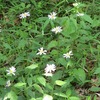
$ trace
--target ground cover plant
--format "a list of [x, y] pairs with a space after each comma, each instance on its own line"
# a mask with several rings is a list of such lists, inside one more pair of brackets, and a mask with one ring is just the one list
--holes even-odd
[[40, 0], [0, 0], [0, 100], [100, 100], [100, 4], [99, 0]]

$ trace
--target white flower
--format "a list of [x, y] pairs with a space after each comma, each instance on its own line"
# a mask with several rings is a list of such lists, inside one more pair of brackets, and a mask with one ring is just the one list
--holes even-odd
[[51, 73], [46, 73], [42, 75], [48, 76], [51, 76], [52, 78], [53, 74]]
[[46, 68], [45, 69], [45, 73], [51, 73], [55, 71], [56, 70], [56, 66], [53, 64], [47, 64]]
[[51, 12], [49, 16], [48, 14], [49, 19], [53, 20], [56, 19], [56, 15], [58, 15], [54, 12], [52, 12], [52, 14]]
[[75, 15], [78, 16], [84, 16], [84, 13], [79, 13], [79, 12]]
[[20, 19], [26, 18], [26, 17], [30, 16], [30, 13], [28, 12], [24, 12], [26, 13], [23, 13], [19, 15]]
[[47, 95], [44, 95], [43, 100], [53, 100], [53, 97], [49, 95], [45, 94]]
[[9, 79], [6, 83], [6, 87], [12, 86], [11, 85], [11, 83]]
[[30, 13], [29, 12], [25, 12], [26, 16], [30, 16]]
[[61, 32], [62, 30], [60, 26], [56, 26], [58, 27], [52, 28], [54, 29], [50, 30], [56, 34]]
[[5, 70], [9, 73], [6, 74], [10, 75], [9, 74], [15, 75], [16, 69], [16, 68], [12, 66], [12, 67], [8, 69], [10, 70]]
[[72, 54], [73, 56], [72, 51], [67, 52], [69, 53], [63, 54], [64, 59], [65, 58], [70, 58], [70, 57]]
[[74, 8], [75, 7], [79, 5], [81, 3], [73, 3]]
[[46, 54], [47, 50], [43, 50], [43, 47], [41, 47], [41, 48], [37, 50], [40, 51], [36, 54], [39, 55]]

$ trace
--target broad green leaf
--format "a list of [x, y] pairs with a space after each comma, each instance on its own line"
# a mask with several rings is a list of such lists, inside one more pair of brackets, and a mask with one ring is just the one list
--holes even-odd
[[21, 88], [25, 86], [26, 84], [27, 83], [20, 82], [18, 84], [17, 82], [14, 86], [14, 87], [19, 88]]
[[35, 98], [35, 92], [33, 92], [33, 90], [29, 88], [25, 90], [25, 93], [29, 96], [33, 98], [34, 96]]
[[68, 100], [80, 100], [80, 98], [72, 96], [73, 97], [68, 98]]
[[91, 96], [88, 96], [87, 98], [86, 96], [86, 100], [91, 100]]
[[32, 84], [32, 78], [30, 77], [28, 77], [27, 80], [28, 85], [31, 86]]
[[7, 60], [7, 59], [6, 55], [5, 55], [1, 53], [0, 54], [0, 61], [4, 61]]
[[31, 69], [29, 70], [36, 69], [38, 66], [38, 64], [33, 64], [31, 65], [26, 67], [25, 69]]
[[61, 80], [56, 80], [55, 83], [57, 85], [62, 86], [63, 85], [67, 83]]
[[58, 45], [57, 41], [53, 40], [54, 41], [51, 41], [48, 45], [47, 49], [50, 49], [57, 46]]
[[64, 66], [68, 65], [67, 64], [67, 61], [63, 58], [58, 58], [58, 63]]
[[77, 28], [76, 27], [75, 21], [74, 23], [73, 20], [69, 19], [67, 20], [66, 20], [63, 26], [64, 26], [62, 34], [66, 37], [70, 37], [70, 34], [73, 34], [71, 33], [76, 34], [75, 32]]
[[85, 15], [81, 17], [86, 21], [90, 23], [94, 23], [93, 22], [92, 18], [88, 15], [85, 14]]
[[98, 69], [97, 67], [94, 73], [95, 74], [100, 74], [100, 66]]
[[43, 28], [43, 30], [46, 28], [49, 23], [50, 20], [46, 20], [44, 23]]
[[28, 26], [30, 25], [26, 22], [21, 22], [23, 26]]
[[30, 98], [32, 99], [28, 99], [31, 100], [37, 100], [34, 98]]
[[55, 93], [53, 94], [61, 97], [67, 98], [66, 94], [62, 93]]
[[68, 98], [70, 96], [72, 92], [71, 89], [67, 89], [66, 94]]
[[11, 46], [7, 43], [3, 43], [3, 46], [7, 49], [11, 49]]
[[86, 74], [84, 70], [80, 68], [78, 69], [74, 69], [74, 75], [76, 79], [82, 81], [82, 83], [84, 83], [86, 78]]
[[35, 84], [33, 85], [36, 90], [41, 93], [43, 93], [43, 91], [41, 87], [37, 84]]
[[27, 42], [27, 41], [23, 39], [21, 40], [20, 41], [18, 45], [18, 48], [21, 49], [23, 49], [25, 46]]
[[21, 3], [20, 5], [24, 8], [25, 8], [25, 3]]
[[5, 83], [5, 82], [4, 78], [0, 78], [0, 85], [4, 85]]
[[37, 80], [40, 81], [38, 82], [44, 86], [46, 85], [46, 79], [44, 77], [40, 76], [38, 78], [37, 76]]
[[96, 87], [94, 86], [89, 89], [89, 90], [93, 92], [99, 92], [100, 91], [100, 87]]
[[58, 71], [53, 75], [52, 80], [54, 82], [57, 80], [61, 79], [63, 72], [64, 71], [60, 70]]
[[14, 100], [18, 100], [18, 98], [16, 94], [14, 93], [16, 92], [11, 91], [9, 92], [8, 92], [4, 98], [7, 98], [3, 100], [9, 100], [7, 99]]

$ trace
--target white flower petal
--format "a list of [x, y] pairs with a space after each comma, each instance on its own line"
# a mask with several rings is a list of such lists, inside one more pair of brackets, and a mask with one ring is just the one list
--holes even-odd
[[6, 87], [7, 87], [11, 86], [10, 80], [9, 79], [6, 83]]
[[48, 18], [52, 20], [56, 19], [56, 14], [57, 13], [53, 12], [52, 13], [51, 12], [49, 16], [48, 14]]
[[43, 50], [43, 47], [40, 47], [42, 48], [38, 49], [39, 52], [35, 55], [40, 55], [44, 54], [44, 56], [47, 52], [47, 50]]
[[73, 3], [74, 8], [75, 7], [79, 5], [81, 3]]
[[47, 64], [46, 68], [45, 69], [45, 73], [51, 73], [55, 71], [56, 70], [56, 66], [53, 64]]
[[24, 12], [26, 13], [23, 13], [19, 15], [20, 19], [26, 18], [26, 17], [30, 16], [30, 13], [28, 12]]
[[12, 66], [12, 67], [8, 69], [10, 70], [5, 70], [9, 73], [6, 74], [10, 75], [9, 74], [15, 75], [16, 69], [16, 68]]
[[46, 73], [42, 75], [48, 76], [51, 76], [52, 78], [53, 74], [51, 73]]
[[62, 28], [61, 30], [62, 27], [58, 26], [54, 28], [52, 30], [50, 30], [56, 34], [62, 32]]
[[77, 13], [76, 16], [84, 16], [84, 13]]
[[45, 94], [47, 95], [44, 95], [43, 100], [53, 100], [53, 97], [49, 95]]
[[70, 58], [71, 56], [72, 54], [73, 56], [72, 51], [67, 52], [69, 53], [63, 54], [64, 59], [65, 58]]

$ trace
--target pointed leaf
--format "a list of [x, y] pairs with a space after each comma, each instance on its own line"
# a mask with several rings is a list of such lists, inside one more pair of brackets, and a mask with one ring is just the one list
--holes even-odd
[[38, 64], [33, 64], [31, 65], [26, 67], [25, 69], [31, 69], [29, 70], [36, 69], [38, 66]]

